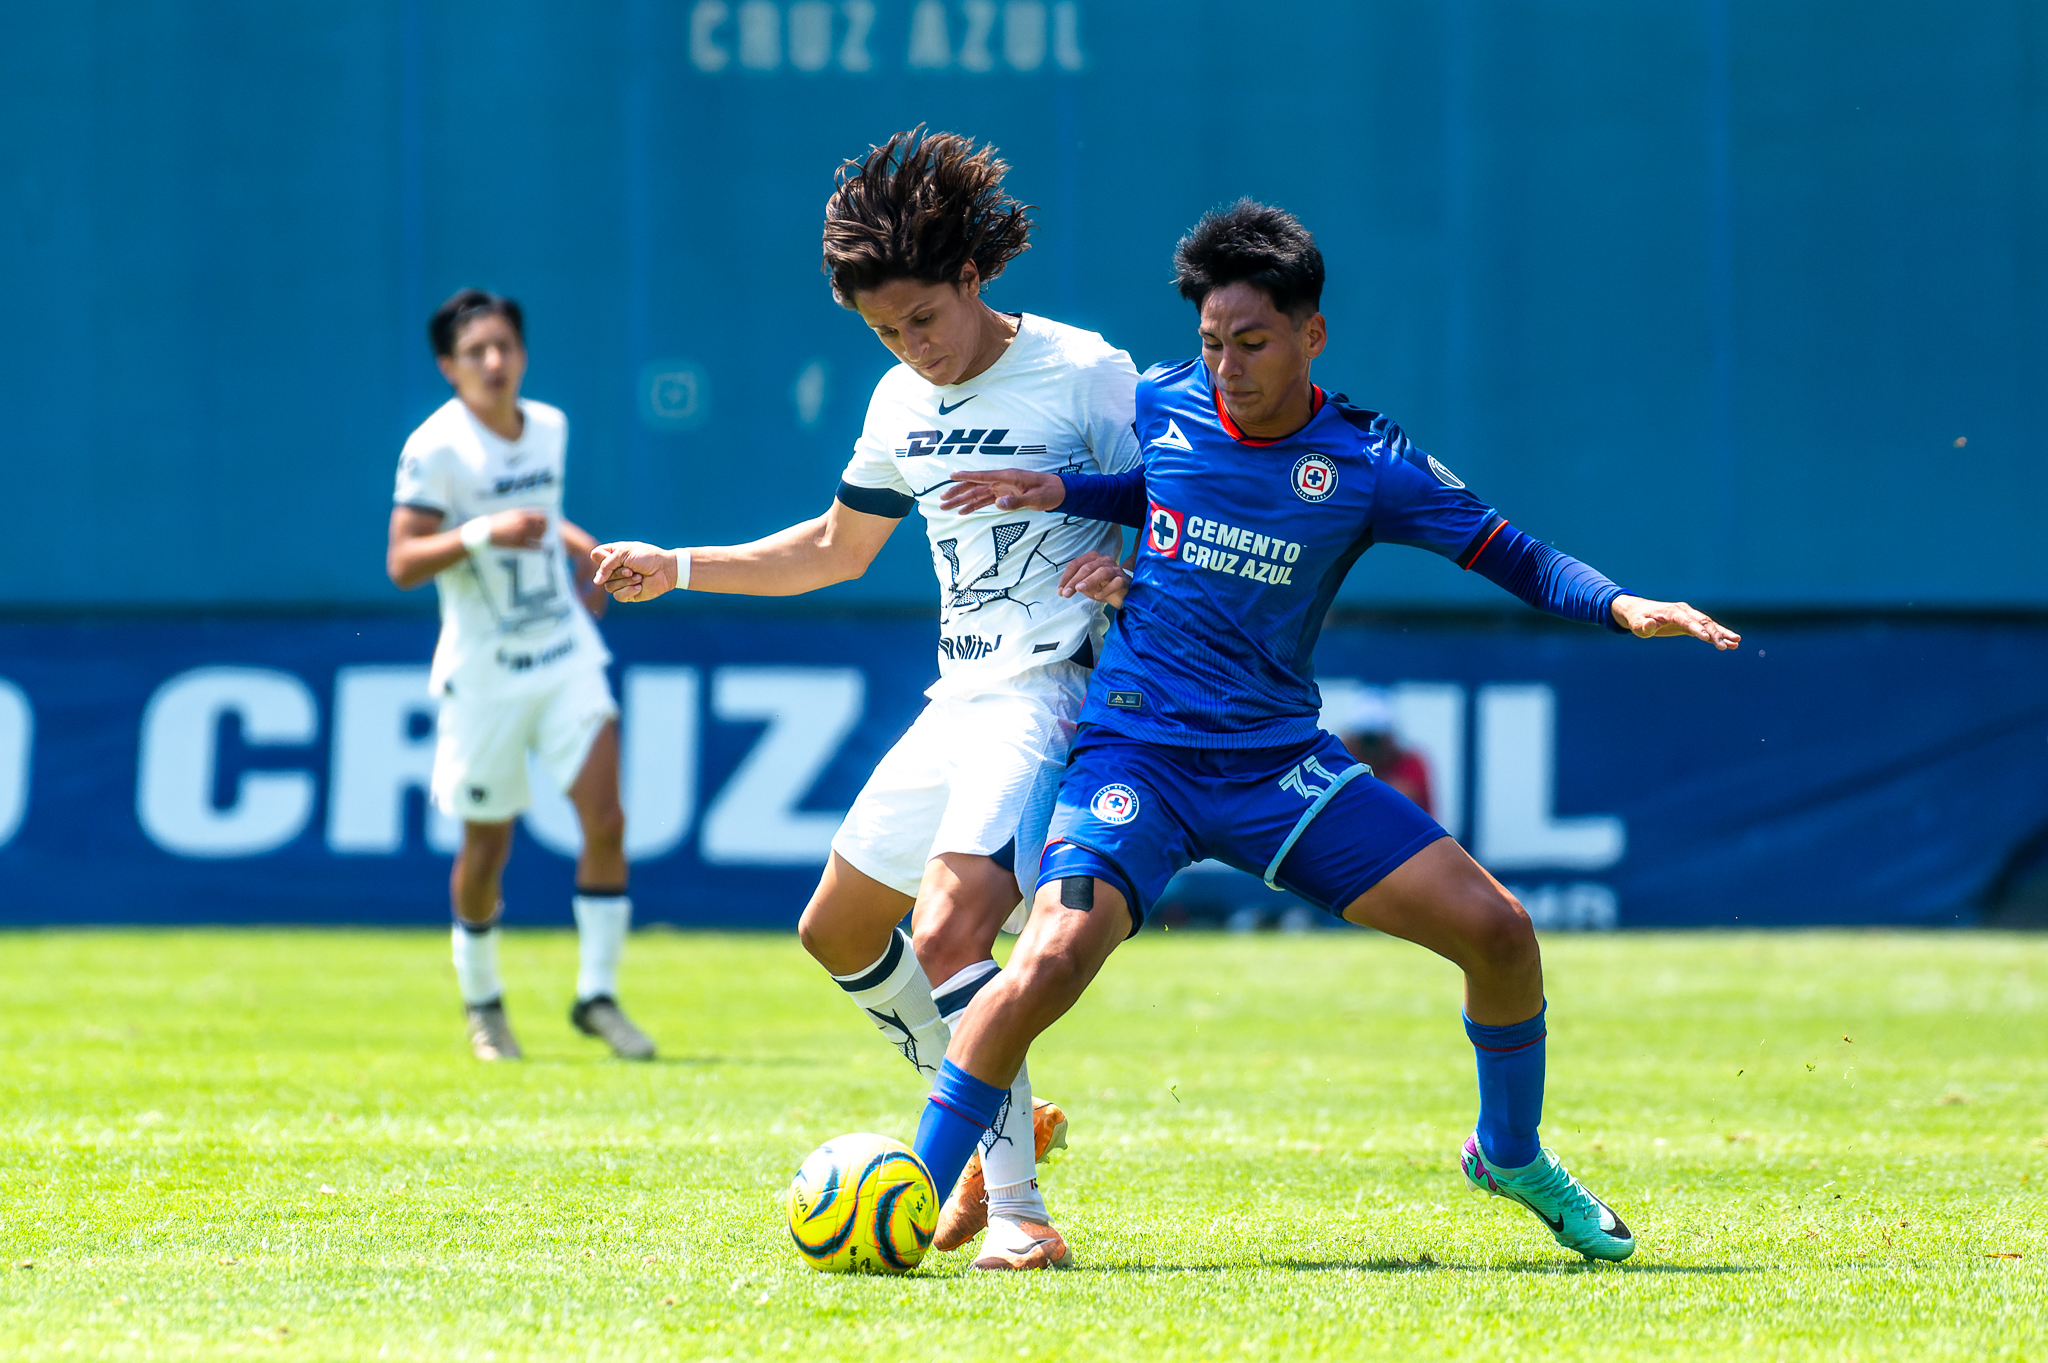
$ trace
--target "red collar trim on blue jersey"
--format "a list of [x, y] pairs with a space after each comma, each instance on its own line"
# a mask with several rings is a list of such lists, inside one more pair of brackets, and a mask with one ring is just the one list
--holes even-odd
[[[1220, 392], [1212, 384], [1212, 397], [1217, 415], [1226, 432], [1239, 443], [1254, 447], [1266, 447], [1292, 438], [1298, 431], [1282, 437], [1266, 439], [1248, 437], [1238, 427], [1229, 415], [1222, 401]], [[1319, 386], [1312, 384], [1311, 422], [1325, 401], [1325, 394]]]

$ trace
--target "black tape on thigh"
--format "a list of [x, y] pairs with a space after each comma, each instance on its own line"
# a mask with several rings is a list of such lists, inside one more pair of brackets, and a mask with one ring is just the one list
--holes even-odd
[[1066, 908], [1082, 911], [1091, 911], [1094, 906], [1094, 877], [1075, 876], [1060, 879], [1061, 904]]

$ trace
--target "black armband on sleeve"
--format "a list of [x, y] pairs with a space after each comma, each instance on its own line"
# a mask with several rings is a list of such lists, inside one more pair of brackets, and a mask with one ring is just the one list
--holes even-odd
[[903, 519], [915, 506], [915, 498], [893, 489], [858, 486], [842, 480], [837, 490], [836, 499], [853, 511], [893, 519]]

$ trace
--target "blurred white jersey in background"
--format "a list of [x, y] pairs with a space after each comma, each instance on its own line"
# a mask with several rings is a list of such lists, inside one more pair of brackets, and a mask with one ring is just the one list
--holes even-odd
[[514, 509], [537, 509], [547, 514], [547, 526], [540, 548], [486, 547], [436, 575], [442, 625], [429, 682], [434, 695], [482, 699], [523, 694], [553, 685], [563, 674], [606, 665], [610, 659], [591, 618], [577, 599], [559, 532], [567, 437], [567, 417], [551, 405], [521, 399], [525, 430], [518, 441], [508, 442], [484, 426], [458, 398], [451, 398], [411, 435], [403, 448], [394, 497], [395, 504], [443, 512], [447, 530], [476, 517]]

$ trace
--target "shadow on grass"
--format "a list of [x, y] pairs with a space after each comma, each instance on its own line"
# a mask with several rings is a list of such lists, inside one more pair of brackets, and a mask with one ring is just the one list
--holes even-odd
[[1133, 1262], [1077, 1265], [1063, 1272], [1147, 1276], [1224, 1273], [1260, 1269], [1282, 1269], [1298, 1272], [1411, 1273], [1451, 1272], [1473, 1274], [1498, 1273], [1578, 1274], [1608, 1272], [1641, 1275], [1723, 1276], [1764, 1271], [1751, 1266], [1734, 1264], [1683, 1265], [1658, 1263], [1597, 1263], [1585, 1261], [1525, 1260], [1494, 1264], [1439, 1261], [1427, 1256], [1412, 1260], [1393, 1256], [1377, 1256], [1353, 1260], [1264, 1259], [1255, 1264], [1182, 1264]]
[[1646, 1274], [1719, 1276], [1758, 1272], [1753, 1266], [1730, 1264], [1686, 1265], [1658, 1263], [1605, 1263], [1582, 1260], [1521, 1260], [1489, 1264], [1438, 1261], [1427, 1256], [1412, 1260], [1398, 1257], [1381, 1256], [1358, 1260], [1266, 1260], [1260, 1265], [1302, 1272], [1336, 1272], [1411, 1273], [1424, 1272], [1569, 1274], [1603, 1272]]
[[799, 1067], [816, 1063], [802, 1057], [786, 1056], [672, 1055], [659, 1053], [646, 1061], [625, 1060], [618, 1057], [594, 1052], [587, 1055], [565, 1053], [529, 1054], [517, 1063], [529, 1068], [579, 1068], [612, 1067], [623, 1069], [674, 1067], [706, 1068], [724, 1065], [744, 1064], [756, 1068]]

